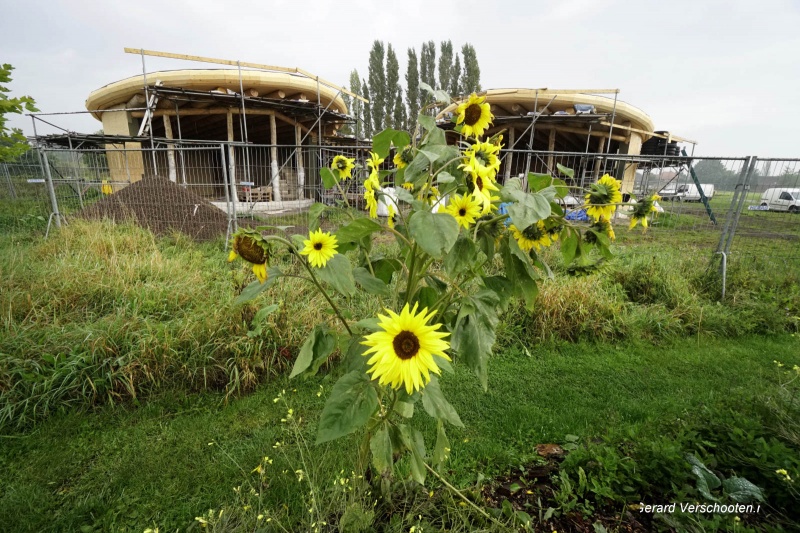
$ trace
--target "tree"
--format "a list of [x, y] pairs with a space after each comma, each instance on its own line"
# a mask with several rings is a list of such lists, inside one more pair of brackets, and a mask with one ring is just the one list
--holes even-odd
[[375, 39], [370, 53], [369, 62], [369, 91], [372, 97], [370, 106], [372, 118], [373, 131], [382, 131], [385, 122], [386, 78], [384, 68], [384, 43]]
[[[420, 76], [421, 82], [425, 83], [433, 88], [436, 84], [435, 73], [435, 62], [436, 50], [434, 41], [428, 41], [427, 43], [423, 43], [420, 55]], [[420, 90], [419, 92], [420, 110], [429, 102], [429, 94], [425, 91]]]
[[402, 91], [399, 82], [399, 64], [394, 49], [390, 43], [387, 50], [386, 73], [385, 110], [385, 114], [384, 127], [391, 128], [403, 128], [404, 124], [398, 121], [399, 117], [396, 109], [398, 101], [402, 104]]
[[446, 91], [448, 91], [451, 85], [451, 78], [453, 74], [453, 48], [452, 43], [449, 39], [448, 41], [442, 41], [440, 45], [440, 52], [441, 52], [438, 64], [439, 70], [439, 83], [437, 88]]
[[414, 127], [417, 118], [419, 114], [420, 106], [420, 93], [419, 84], [420, 78], [419, 73], [417, 56], [416, 51], [412, 48], [408, 48], [408, 59], [407, 72], [405, 76], [406, 82], [406, 101], [408, 109], [408, 129]]
[[[0, 84], [0, 161], [8, 161], [16, 159], [30, 148], [20, 128], [7, 128], [6, 123], [6, 114], [21, 114], [25, 111], [36, 112], [35, 101], [29, 96], [16, 97], [12, 98], [7, 95], [11, 90]], [[0, 83], [10, 83], [12, 79], [10, 74], [14, 67], [9, 64], [1, 64], [0, 69]]]
[[[372, 103], [364, 105], [363, 117], [364, 131], [364, 136], [371, 139], [373, 130], [372, 121]], [[362, 80], [362, 89], [364, 98], [371, 102], [370, 93], [367, 82], [366, 80]]]
[[[352, 98], [352, 107], [349, 107], [350, 114], [354, 118], [355, 122], [353, 129], [353, 133], [358, 140], [364, 132], [363, 121], [364, 120], [363, 113], [364, 103], [357, 98]], [[359, 73], [354, 69], [350, 75], [350, 89], [354, 94], [362, 96], [362, 89]]]
[[455, 61], [453, 66], [451, 78], [450, 82], [450, 86], [446, 89], [452, 97], [457, 97], [462, 93], [461, 84], [461, 71], [460, 58], [458, 53], [455, 53]]
[[481, 91], [480, 78], [480, 69], [478, 63], [477, 56], [474, 47], [468, 43], [462, 46], [462, 53], [464, 60], [464, 64], [462, 76], [461, 87], [462, 91], [466, 94]]

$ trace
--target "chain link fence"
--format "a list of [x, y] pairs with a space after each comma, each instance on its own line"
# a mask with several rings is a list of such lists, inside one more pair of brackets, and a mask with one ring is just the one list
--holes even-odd
[[[51, 226], [66, 223], [70, 217], [132, 219], [160, 234], [178, 230], [201, 240], [228, 236], [240, 225], [290, 225], [303, 234], [308, 226], [308, 209], [315, 201], [332, 205], [346, 197], [351, 205], [363, 208], [363, 180], [353, 179], [342, 183], [343, 189], [324, 189], [318, 169], [329, 166], [336, 155], [346, 155], [365, 168], [369, 147], [321, 145], [274, 146], [230, 143], [206, 144], [185, 142], [145, 148], [130, 144], [76, 149], [42, 147], [29, 151], [17, 161], [0, 164], [0, 231], [49, 231]], [[562, 201], [569, 211], [580, 212], [585, 188], [606, 173], [623, 181], [624, 201], [655, 193], [662, 197], [649, 231], [654, 241], [667, 232], [718, 258], [723, 276], [731, 261], [758, 260], [767, 268], [796, 263], [800, 249], [800, 159], [761, 159], [754, 157], [688, 157], [503, 150], [499, 181], [517, 177], [525, 181], [529, 172], [546, 173], [566, 179], [572, 193]], [[620, 207], [613, 223], [625, 226], [630, 207]], [[567, 178], [558, 165], [572, 169], [575, 175]]]

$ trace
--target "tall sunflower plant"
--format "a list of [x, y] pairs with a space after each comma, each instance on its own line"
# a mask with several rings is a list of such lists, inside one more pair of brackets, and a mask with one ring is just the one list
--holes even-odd
[[[397, 473], [398, 460], [408, 465], [412, 478], [423, 484], [428, 474], [436, 475], [448, 458], [451, 446], [446, 431], [449, 426], [464, 427], [458, 413], [446, 397], [441, 373], [453, 373], [453, 364], [464, 364], [474, 372], [485, 391], [488, 386], [488, 370], [501, 311], [516, 297], [532, 309], [540, 281], [552, 275], [539, 253], [559, 242], [565, 262], [585, 266], [599, 256], [607, 256], [614, 236], [610, 221], [619, 200], [619, 182], [606, 175], [586, 191], [585, 206], [594, 222], [578, 227], [568, 220], [558, 200], [569, 193], [564, 180], [547, 174], [528, 174], [528, 191], [518, 178], [498, 182], [503, 132], [490, 133], [493, 116], [485, 99], [474, 94], [457, 107], [450, 127], [455, 133], [455, 143], [449, 143], [444, 129], [429, 115], [421, 115], [414, 134], [388, 128], [375, 136], [366, 166], [360, 167], [350, 157], [338, 156], [320, 173], [325, 189], [341, 189], [345, 181], [359, 179], [363, 187], [367, 213], [351, 207], [316, 204], [310, 208], [310, 232], [307, 238], [260, 231], [242, 230], [234, 237], [231, 260], [238, 256], [252, 263], [257, 278], [239, 297], [240, 303], [257, 297], [264, 289], [284, 276], [302, 277], [321, 293], [333, 310], [331, 323], [314, 326], [297, 357], [290, 377], [315, 375], [326, 362], [342, 366], [342, 374], [333, 387], [318, 422], [318, 444], [362, 432], [360, 454], [364, 467], [370, 462], [384, 485]], [[359, 291], [378, 299], [383, 310], [374, 316], [354, 317], [342, 307]], [[422, 433], [408, 422], [421, 409], [436, 420], [436, 439], [426, 445]], [[274, 247], [288, 248], [294, 260], [286, 272], [267, 266]], [[327, 211], [341, 211], [345, 222], [330, 233], [320, 229], [320, 216]], [[382, 233], [396, 244], [391, 255], [378, 255], [373, 249], [373, 240]], [[378, 217], [378, 202], [385, 202], [389, 217]], [[559, 174], [571, 179], [572, 170], [559, 165]], [[393, 198], [383, 190], [394, 185]], [[438, 90], [433, 97], [446, 104]]]

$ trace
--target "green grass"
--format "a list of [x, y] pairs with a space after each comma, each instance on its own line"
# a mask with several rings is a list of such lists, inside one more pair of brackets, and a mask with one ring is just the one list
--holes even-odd
[[[67, 414], [47, 422], [31, 433], [2, 436], [0, 496], [0, 522], [15, 525], [14, 531], [64, 531], [92, 525], [97, 530], [140, 531], [157, 523], [165, 531], [185, 528], [210, 507], [235, 513], [240, 500], [232, 489], [258, 479], [251, 471], [266, 454], [276, 459], [269, 476], [269, 487], [259, 500], [263, 509], [297, 528], [304, 518], [303, 489], [293, 473], [301, 462], [279, 419], [287, 414], [285, 405], [272, 399], [285, 388], [289, 404], [302, 419], [303, 434], [310, 440], [325, 396], [315, 396], [321, 384], [326, 394], [333, 383], [328, 376], [312, 380], [287, 382], [283, 377], [225, 406], [222, 395], [164, 395], [139, 408], [109, 408], [90, 414]], [[749, 413], [754, 398], [775, 393], [773, 358], [798, 365], [798, 338], [790, 336], [768, 338], [752, 337], [735, 341], [685, 342], [659, 350], [645, 344], [600, 345], [563, 343], [534, 349], [529, 357], [513, 348], [495, 358], [490, 366], [489, 393], [482, 393], [475, 377], [463, 369], [443, 378], [443, 389], [461, 415], [467, 429], [449, 430], [452, 447], [449, 478], [460, 487], [475, 483], [477, 474], [494, 475], [534, 458], [536, 443], [562, 442], [569, 433], [589, 440], [614, 432], [638, 430], [641, 436], [656, 437], [679, 418], [692, 420], [703, 407], [731, 408]], [[314, 447], [316, 484], [328, 488], [341, 469], [351, 474], [357, 441], [347, 438], [333, 444]], [[414, 419], [432, 439], [433, 424], [423, 415]], [[271, 447], [279, 439], [289, 446], [286, 458]]]

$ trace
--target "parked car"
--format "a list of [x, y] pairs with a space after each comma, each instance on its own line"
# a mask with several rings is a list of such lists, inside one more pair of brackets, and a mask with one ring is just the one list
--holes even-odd
[[800, 212], [800, 188], [769, 188], [762, 194], [760, 206], [768, 207], [768, 210], [781, 211], [786, 211], [794, 213]]
[[[696, 184], [683, 184], [675, 188], [670, 188], [662, 190], [659, 194], [665, 201], [675, 200], [684, 201], [700, 201], [701, 199], [700, 191]], [[706, 198], [709, 199], [713, 198], [715, 190], [714, 184], [701, 184], [702, 190]]]

